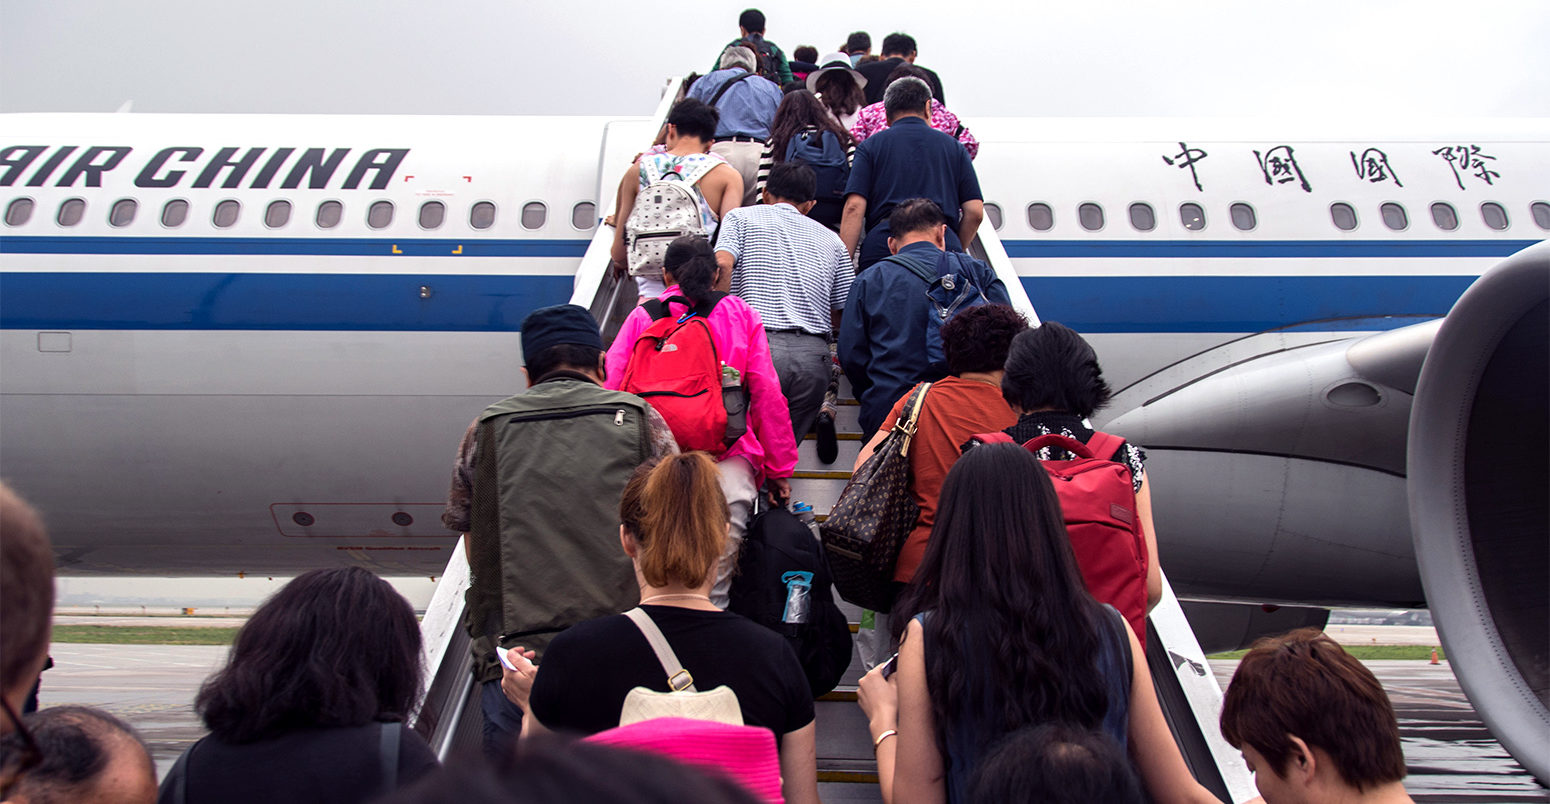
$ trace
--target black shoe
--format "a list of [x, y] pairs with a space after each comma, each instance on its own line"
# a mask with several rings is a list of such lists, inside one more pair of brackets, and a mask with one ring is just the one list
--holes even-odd
[[817, 418], [815, 423], [816, 437], [816, 452], [820, 461], [825, 464], [832, 464], [837, 460], [838, 454], [837, 434], [834, 419], [826, 413], [821, 413]]

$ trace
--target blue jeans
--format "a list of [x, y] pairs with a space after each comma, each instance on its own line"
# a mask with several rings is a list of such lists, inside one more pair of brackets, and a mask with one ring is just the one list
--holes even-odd
[[513, 749], [521, 731], [523, 713], [521, 708], [507, 699], [501, 689], [499, 679], [482, 683], [480, 692], [483, 721], [483, 750], [487, 758], [494, 759]]

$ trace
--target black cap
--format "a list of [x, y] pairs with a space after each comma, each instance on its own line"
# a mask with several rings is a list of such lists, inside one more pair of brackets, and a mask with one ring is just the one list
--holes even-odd
[[524, 359], [528, 360], [551, 347], [565, 344], [591, 347], [602, 351], [603, 345], [598, 325], [586, 308], [571, 304], [563, 304], [534, 310], [523, 320], [521, 336]]

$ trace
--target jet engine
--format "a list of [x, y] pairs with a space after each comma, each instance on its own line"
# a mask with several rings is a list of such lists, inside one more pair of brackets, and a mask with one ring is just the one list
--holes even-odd
[[[1124, 412], [1102, 426], [1146, 447], [1163, 568], [1181, 599], [1251, 604], [1410, 607], [1429, 605], [1455, 675], [1494, 735], [1538, 779], [1550, 776], [1550, 615], [1550, 248], [1550, 241], [1525, 249], [1480, 276], [1444, 318], [1353, 338], [1351, 331], [1372, 328], [1373, 322], [1323, 322], [1249, 336], [1183, 360], [1120, 391], [1112, 408]], [[1263, 634], [1272, 621], [1228, 625], [1243, 634]]]

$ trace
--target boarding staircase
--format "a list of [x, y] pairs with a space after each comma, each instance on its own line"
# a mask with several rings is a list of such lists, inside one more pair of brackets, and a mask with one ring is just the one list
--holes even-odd
[[[1215, 726], [1222, 694], [1171, 590], [1165, 590], [1164, 599], [1150, 616], [1148, 664], [1166, 716], [1194, 776], [1224, 801], [1244, 802], [1256, 794], [1240, 755], [1220, 738]], [[414, 724], [441, 758], [478, 750], [482, 713], [470, 674], [469, 641], [461, 626], [463, 595], [468, 583], [468, 566], [460, 545], [445, 570], [422, 622], [427, 673], [427, 690]], [[867, 721], [856, 703], [856, 684], [863, 670], [856, 653], [837, 689], [816, 701], [819, 794], [825, 802], [873, 802], [881, 801]], [[847, 382], [842, 381], [837, 429], [840, 455], [832, 465], [817, 458], [815, 437], [810, 434], [799, 446], [799, 461], [792, 480], [792, 499], [809, 502], [822, 520], [842, 492], [864, 438], [858, 422], [858, 407]], [[605, 342], [610, 342], [637, 299], [633, 280], [616, 276], [608, 268], [613, 228], [600, 225], [577, 273], [572, 303], [588, 308], [602, 326]], [[612, 207], [614, 183], [632, 157], [652, 141], [673, 101], [682, 95], [679, 79], [669, 83], [653, 119], [609, 124], [600, 163], [599, 206]], [[1008, 289], [1015, 307], [1035, 323], [1038, 317], [992, 227], [986, 225], [970, 252], [991, 265]], [[857, 606], [839, 601], [855, 633], [863, 615]]]

